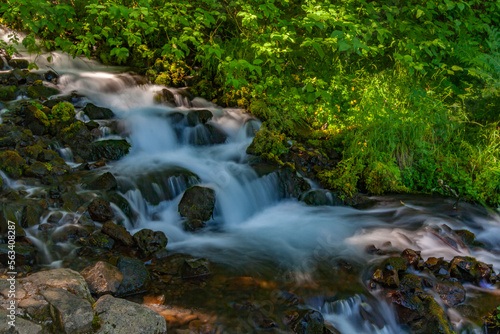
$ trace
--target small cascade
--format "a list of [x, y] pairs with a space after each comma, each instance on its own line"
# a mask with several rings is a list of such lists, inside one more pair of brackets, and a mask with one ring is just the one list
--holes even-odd
[[60, 156], [68, 163], [74, 163], [74, 156], [72, 151], [71, 148], [67, 147], [63, 147], [65, 148], [58, 148], [57, 150]]
[[331, 302], [327, 302], [320, 308], [326, 321], [333, 325], [336, 329], [342, 333], [377, 334], [399, 334], [408, 333], [402, 327], [397, 324], [397, 320], [392, 309], [386, 303], [376, 300], [369, 300], [364, 296], [360, 295], [356, 295], [347, 299]]

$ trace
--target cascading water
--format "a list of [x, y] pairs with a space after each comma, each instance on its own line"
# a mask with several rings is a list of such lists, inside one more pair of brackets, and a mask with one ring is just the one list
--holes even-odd
[[[279, 177], [274, 173], [259, 177], [248, 163], [245, 151], [260, 123], [239, 109], [222, 109], [208, 102], [198, 98], [190, 102], [173, 89], [178, 106], [155, 105], [155, 94], [166, 87], [155, 85], [138, 85], [132, 76], [107, 72], [94, 63], [80, 60], [74, 61], [56, 53], [50, 66], [61, 75], [57, 84], [63, 95], [75, 92], [84, 96], [74, 104], [82, 108], [88, 101], [112, 109], [132, 146], [131, 152], [119, 161], [108, 165], [120, 183], [123, 194], [137, 215], [135, 223], [127, 223], [132, 233], [145, 228], [162, 231], [170, 238], [167, 249], [208, 258], [213, 261], [230, 266], [246, 274], [250, 271], [264, 275], [279, 268], [298, 283], [311, 281], [318, 264], [326, 258], [334, 261], [347, 259], [363, 269], [358, 280], [364, 281], [368, 266], [381, 261], [381, 256], [366, 254], [366, 247], [372, 245], [389, 253], [410, 248], [421, 251], [423, 257], [443, 257], [448, 261], [458, 255], [471, 256], [500, 269], [500, 220], [497, 214], [480, 212], [471, 206], [463, 207], [461, 216], [450, 210], [451, 205], [441, 198], [438, 205], [434, 200], [414, 197], [383, 198], [376, 207], [366, 210], [328, 206], [312, 207], [293, 199], [283, 198], [279, 190]], [[345, 299], [341, 298], [314, 306], [322, 312], [326, 320], [343, 333], [399, 333], [405, 331], [397, 323], [394, 311], [384, 301], [371, 299], [367, 303], [368, 290]], [[196, 233], [185, 232], [177, 207], [184, 190], [195, 183], [214, 189], [216, 194], [216, 207], [214, 216], [205, 229]], [[480, 241], [488, 246], [483, 249], [472, 249], [451, 238], [448, 232], [452, 229], [467, 229], [475, 233]], [[208, 123], [211, 132], [201, 125], [188, 126], [185, 119], [189, 111], [209, 109], [214, 116]], [[213, 132], [225, 140], [220, 143], [210, 143]], [[105, 139], [117, 134], [102, 130]], [[61, 154], [71, 161], [69, 152], [62, 150]], [[56, 260], [44, 249], [48, 261]], [[42, 69], [48, 64], [40, 63]], [[11, 180], [9, 186], [16, 186]], [[370, 321], [375, 316], [378, 321]]]

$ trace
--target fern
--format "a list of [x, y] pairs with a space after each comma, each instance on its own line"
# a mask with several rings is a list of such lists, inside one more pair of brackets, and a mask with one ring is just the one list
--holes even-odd
[[470, 74], [485, 81], [485, 95], [489, 95], [494, 94], [500, 91], [500, 32], [498, 28], [485, 25], [485, 29], [488, 34], [487, 46], [489, 50], [482, 50], [483, 52], [478, 55], [477, 49], [473, 51], [470, 47], [464, 46], [459, 50], [460, 54], [459, 55], [462, 61], [471, 66], [471, 67], [467, 69]]

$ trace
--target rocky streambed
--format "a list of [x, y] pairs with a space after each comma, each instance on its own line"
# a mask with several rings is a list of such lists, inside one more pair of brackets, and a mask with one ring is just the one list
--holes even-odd
[[[249, 333], [265, 331], [276, 333], [437, 333], [497, 331], [496, 310], [500, 303], [497, 271], [500, 248], [498, 215], [461, 202], [458, 211], [453, 210], [454, 200], [438, 197], [401, 196], [369, 199], [359, 196], [356, 209], [290, 168], [276, 168], [245, 153], [260, 123], [250, 115], [235, 109], [223, 109], [189, 94], [188, 90], [151, 85], [136, 76], [54, 64], [52, 70], [28, 71], [26, 59], [7, 59], [6, 69], [0, 74], [2, 107], [0, 130], [1, 210], [0, 215], [1, 259], [0, 305], [5, 311], [0, 331], [18, 333], [165, 333], [228, 333]], [[8, 329], [10, 278], [8, 237], [9, 221], [15, 223], [16, 328]]]

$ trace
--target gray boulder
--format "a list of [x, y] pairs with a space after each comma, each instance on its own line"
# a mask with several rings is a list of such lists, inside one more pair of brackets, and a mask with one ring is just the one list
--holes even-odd
[[95, 264], [87, 267], [81, 272], [87, 283], [91, 292], [98, 295], [109, 294], [113, 294], [117, 292], [118, 288], [121, 283], [123, 279], [123, 275], [118, 269], [118, 268], [106, 262], [100, 261]]

